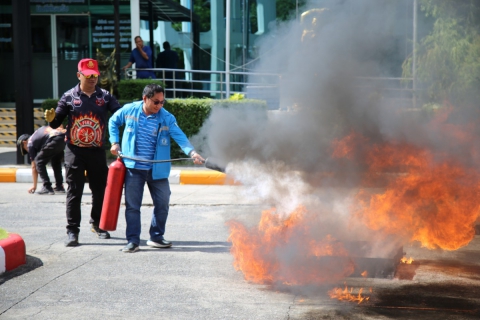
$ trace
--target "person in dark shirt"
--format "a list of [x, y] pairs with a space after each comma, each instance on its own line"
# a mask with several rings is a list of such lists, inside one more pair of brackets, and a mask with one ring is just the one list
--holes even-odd
[[[152, 51], [150, 47], [144, 45], [142, 38], [139, 36], [135, 37], [136, 48], [132, 50], [129, 61], [123, 68], [124, 71], [132, 66], [133, 63], [135, 63], [137, 69], [153, 69], [153, 64]], [[136, 71], [136, 75], [138, 79], [156, 79], [154, 71], [143, 70]]]
[[[19, 137], [17, 141], [17, 145], [22, 155], [28, 152], [29, 158], [31, 162], [33, 183], [32, 187], [28, 189], [28, 192], [34, 194], [37, 188], [38, 176], [39, 174], [43, 182], [43, 188], [35, 193], [42, 195], [45, 194], [66, 193], [63, 184], [63, 177], [61, 163], [63, 158], [65, 145], [65, 131], [61, 125], [57, 130], [47, 126], [43, 126], [36, 130], [32, 135], [24, 134]], [[56, 184], [55, 188], [53, 188], [46, 168], [47, 162], [51, 162]]]
[[[178, 69], [178, 65], [179, 57], [177, 51], [171, 50], [170, 43], [166, 40], [163, 44], [164, 51], [159, 54], [156, 60], [156, 67], [164, 69], [166, 68], [171, 69]], [[177, 79], [177, 73], [170, 71], [164, 71], [165, 77], [163, 78], [163, 72], [159, 72], [159, 77], [164, 79], [166, 87], [170, 89], [176, 87], [176, 82], [174, 87], [174, 82], [172, 79]]]
[[109, 113], [113, 113], [121, 108], [116, 98], [107, 91], [97, 86], [99, 73], [97, 60], [88, 58], [80, 60], [78, 67], [77, 77], [80, 82], [73, 88], [64, 93], [58, 103], [56, 110], [52, 109], [45, 111], [45, 118], [53, 129], [59, 127], [67, 116], [65, 159], [65, 173], [68, 186], [66, 203], [67, 227], [67, 233], [68, 237], [65, 243], [66, 246], [77, 246], [81, 219], [81, 203], [85, 180], [85, 171], [89, 180], [89, 187], [92, 193], [92, 207], [90, 217], [91, 231], [96, 233], [97, 237], [103, 239], [110, 238], [109, 232], [99, 229], [100, 219], [107, 179], [108, 171], [104, 146], [105, 131], [107, 127]]

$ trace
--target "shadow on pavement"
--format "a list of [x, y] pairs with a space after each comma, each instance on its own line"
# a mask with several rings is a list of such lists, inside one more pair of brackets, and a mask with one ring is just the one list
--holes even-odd
[[0, 285], [11, 279], [24, 274], [33, 270], [39, 267], [43, 266], [43, 262], [38, 258], [31, 256], [27, 255], [26, 258], [26, 264], [20, 266], [14, 269], [15, 270], [8, 271], [0, 275]]
[[218, 253], [223, 253], [230, 252], [231, 243], [227, 242], [211, 242], [189, 241], [172, 241], [173, 246], [169, 248], [154, 248], [146, 246], [146, 241], [141, 241], [142, 251], [152, 251], [187, 252], [195, 252]]

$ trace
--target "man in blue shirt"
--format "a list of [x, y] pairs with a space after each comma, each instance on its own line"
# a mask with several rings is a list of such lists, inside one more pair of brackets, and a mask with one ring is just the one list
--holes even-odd
[[[132, 50], [129, 61], [123, 68], [124, 71], [132, 66], [133, 63], [135, 63], [137, 69], [149, 69], [153, 68], [152, 51], [150, 47], [144, 45], [142, 38], [139, 36], [135, 37], [136, 48]], [[138, 79], [156, 79], [155, 75], [153, 71], [141, 70], [136, 71]]]
[[[133, 253], [139, 250], [141, 227], [140, 209], [142, 202], [145, 182], [150, 190], [154, 206], [153, 215], [149, 232], [150, 238], [146, 245], [157, 248], [167, 248], [173, 245], [164, 239], [165, 227], [169, 210], [170, 188], [168, 179], [171, 166], [171, 162], [145, 162], [127, 158], [143, 159], [149, 161], [166, 160], [170, 159], [171, 138], [173, 138], [186, 154], [193, 158], [195, 164], [202, 164], [205, 160], [196, 152], [186, 136], [178, 125], [174, 116], [163, 108], [165, 101], [163, 88], [156, 84], [149, 84], [144, 88], [143, 99], [126, 105], [111, 116], [108, 126], [111, 145], [110, 152], [116, 156], [121, 149], [124, 157], [124, 162], [127, 169], [125, 177], [126, 230], [127, 246], [121, 251]], [[123, 125], [124, 129], [120, 149], [120, 129]]]

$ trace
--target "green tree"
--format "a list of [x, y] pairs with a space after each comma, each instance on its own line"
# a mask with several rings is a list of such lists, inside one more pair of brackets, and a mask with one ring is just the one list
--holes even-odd
[[[430, 102], [438, 102], [449, 101], [455, 104], [470, 102], [480, 98], [480, 93], [478, 89], [480, 85], [480, 0], [420, 0], [421, 8], [425, 15], [434, 19], [433, 27], [430, 33], [421, 40], [417, 47], [417, 64], [416, 74], [419, 87], [424, 88], [424, 97]], [[403, 73], [405, 77], [412, 77], [412, 56], [403, 63]]]
[[[306, 4], [306, 0], [276, 0], [276, 4], [277, 20], [283, 21], [290, 20], [296, 13], [297, 5], [298, 3], [298, 8], [300, 8]], [[302, 12], [301, 10], [300, 13]]]
[[[194, 5], [193, 12], [200, 17], [200, 32], [205, 32], [209, 31], [211, 27], [210, 12], [210, 2], [206, 0], [194, 0]], [[182, 27], [181, 22], [172, 22], [172, 28], [177, 31], [181, 31]], [[176, 2], [180, 4], [180, 0], [173, 0]]]

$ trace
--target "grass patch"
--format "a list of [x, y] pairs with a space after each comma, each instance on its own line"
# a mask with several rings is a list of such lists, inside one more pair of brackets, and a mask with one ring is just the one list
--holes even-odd
[[8, 237], [8, 232], [5, 230], [1, 228], [0, 229], [0, 240], [4, 239]]

